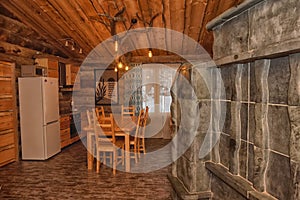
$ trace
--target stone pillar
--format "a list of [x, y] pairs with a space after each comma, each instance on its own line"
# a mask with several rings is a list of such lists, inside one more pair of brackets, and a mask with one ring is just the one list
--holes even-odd
[[290, 156], [291, 174], [293, 185], [292, 192], [292, 196], [291, 194], [293, 200], [300, 199], [300, 54], [295, 54], [290, 56], [290, 64], [291, 74], [288, 98], [289, 110], [289, 114], [291, 126], [290, 147]]
[[[208, 131], [211, 119], [211, 102], [208, 88], [206, 83], [202, 77], [192, 65], [182, 65], [179, 69], [171, 90], [172, 92], [172, 100], [171, 109], [173, 133], [173, 137], [178, 136], [176, 141], [174, 137], [173, 142], [172, 155], [174, 162], [172, 166], [172, 171], [169, 179], [173, 187], [173, 199], [211, 199], [210, 184], [210, 175], [206, 169], [204, 162], [210, 158], [210, 154], [205, 156], [203, 159], [199, 159], [199, 153], [205, 139], [208, 150], [211, 146], [211, 131]], [[202, 75], [206, 76], [211, 74], [210, 69], [201, 69]], [[182, 147], [188, 145], [187, 151], [182, 151]], [[174, 160], [179, 156], [180, 156], [176, 161]]]

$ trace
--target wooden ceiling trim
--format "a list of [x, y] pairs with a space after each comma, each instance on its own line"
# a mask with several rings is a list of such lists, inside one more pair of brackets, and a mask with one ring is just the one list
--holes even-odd
[[183, 34], [184, 34], [188, 35], [189, 33], [190, 28], [190, 24], [192, 16], [191, 17], [192, 8], [192, 4], [193, 0], [186, 0], [185, 3], [185, 14], [184, 21], [185, 19], [184, 28]]
[[[48, 41], [52, 43], [54, 48], [59, 49], [61, 50], [63, 54], [68, 56], [70, 57], [74, 56], [72, 53], [62, 48], [61, 47], [61, 46], [57, 41], [54, 36], [55, 35], [49, 35], [48, 32], [49, 34], [48, 30], [43, 28], [44, 23], [40, 24], [41, 19], [36, 19], [32, 16], [27, 14], [33, 12], [30, 10], [28, 11], [26, 6], [23, 7], [21, 6], [22, 9], [18, 9], [20, 8], [20, 5], [14, 3], [16, 2], [12, 1], [3, 1], [2, 4], [4, 7], [14, 13], [19, 19], [23, 19], [26, 25], [34, 30], [42, 36], [48, 39]], [[51, 30], [50, 33], [52, 32]]]

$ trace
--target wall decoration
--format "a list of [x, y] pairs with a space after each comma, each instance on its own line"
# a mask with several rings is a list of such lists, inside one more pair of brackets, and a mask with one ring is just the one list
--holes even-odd
[[105, 105], [118, 104], [118, 73], [113, 70], [107, 69], [106, 70], [100, 69], [96, 69], [94, 70], [95, 82], [95, 104], [98, 105]]

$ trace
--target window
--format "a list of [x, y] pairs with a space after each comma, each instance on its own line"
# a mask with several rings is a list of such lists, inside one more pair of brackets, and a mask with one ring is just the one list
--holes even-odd
[[142, 64], [142, 89], [143, 103], [143, 107], [149, 106], [149, 112], [170, 112], [170, 108], [171, 100], [170, 90], [176, 71], [179, 66], [179, 64], [171, 66], [160, 64]]

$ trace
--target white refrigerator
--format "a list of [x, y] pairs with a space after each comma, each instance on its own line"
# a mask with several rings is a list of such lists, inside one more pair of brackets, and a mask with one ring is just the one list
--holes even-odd
[[61, 151], [60, 144], [60, 135], [59, 112], [58, 78], [42, 77], [21, 77], [23, 78], [18, 78], [19, 94], [20, 121], [21, 133], [21, 139], [22, 159], [27, 160], [45, 160], [60, 152]]

